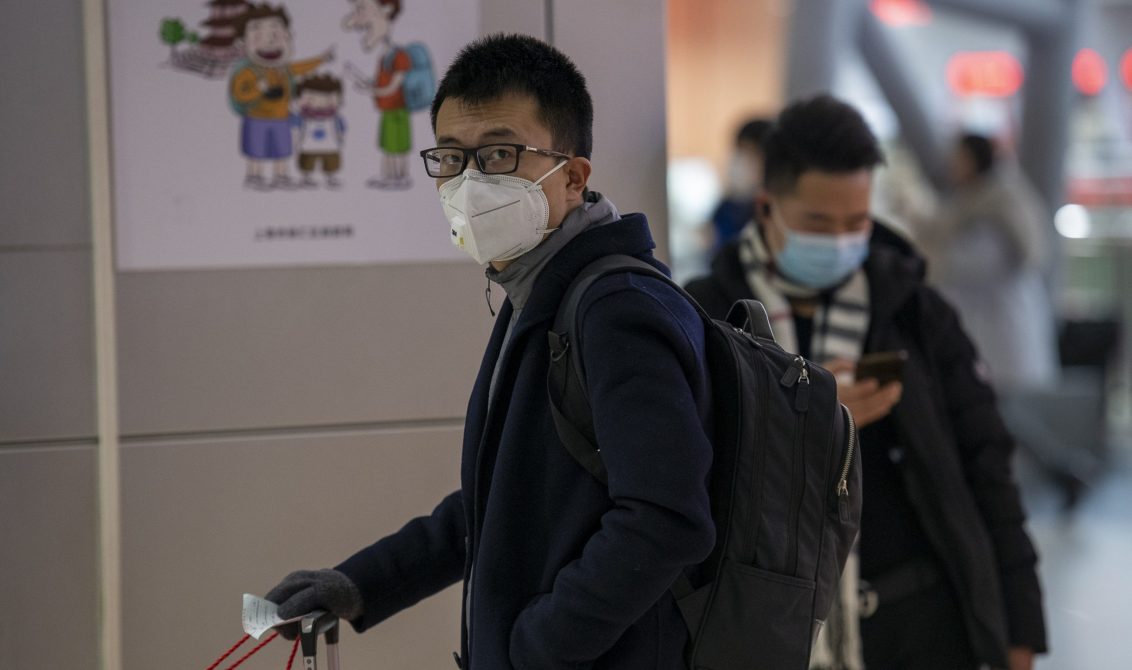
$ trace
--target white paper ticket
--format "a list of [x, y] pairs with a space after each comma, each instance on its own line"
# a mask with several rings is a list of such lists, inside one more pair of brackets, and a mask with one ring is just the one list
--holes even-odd
[[268, 631], [279, 625], [299, 621], [306, 615], [302, 615], [288, 619], [281, 619], [277, 613], [278, 605], [265, 599], [249, 594], [243, 594], [242, 618], [243, 630], [249, 635], [258, 640]]

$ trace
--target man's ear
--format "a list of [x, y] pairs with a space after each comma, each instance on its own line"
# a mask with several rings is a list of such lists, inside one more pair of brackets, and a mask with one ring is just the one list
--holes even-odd
[[773, 205], [770, 199], [764, 191], [760, 191], [755, 200], [755, 218], [757, 222], [762, 223], [767, 220], [771, 216], [773, 209]]
[[580, 199], [587, 186], [589, 178], [592, 172], [592, 165], [589, 160], [583, 157], [573, 157], [563, 166], [562, 171], [566, 174], [567, 180], [567, 191], [572, 194], [576, 194]]

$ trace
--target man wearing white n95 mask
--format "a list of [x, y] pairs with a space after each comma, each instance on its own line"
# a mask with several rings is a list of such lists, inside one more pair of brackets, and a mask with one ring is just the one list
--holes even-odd
[[584, 78], [562, 52], [526, 36], [490, 36], [465, 47], [444, 77], [431, 110], [437, 146], [421, 152], [426, 172], [434, 178], [449, 226], [436, 229], [486, 268], [487, 277], [507, 291], [470, 398], [465, 428], [460, 489], [443, 500], [431, 515], [411, 520], [403, 529], [356, 553], [333, 569], [293, 573], [268, 594], [286, 618], [320, 607], [347, 619], [360, 632], [461, 579], [464, 585], [462, 643], [456, 662], [466, 669], [586, 668], [628, 670], [683, 670], [687, 628], [668, 589], [686, 567], [701, 563], [713, 549], [715, 535], [706, 488], [712, 453], [705, 426], [710, 416], [704, 325], [691, 304], [661, 279], [623, 272], [601, 278], [586, 291], [578, 309], [578, 348], [585, 361], [594, 428], [608, 476], [608, 488], [577, 463], [558, 439], [547, 393], [548, 333], [567, 287], [587, 264], [610, 254], [628, 254], [665, 269], [650, 253], [654, 245], [643, 214], [620, 215], [610, 200], [589, 188], [593, 111]]

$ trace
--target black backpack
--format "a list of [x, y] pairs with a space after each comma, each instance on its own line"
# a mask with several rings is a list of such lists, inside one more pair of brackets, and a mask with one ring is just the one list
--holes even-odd
[[716, 546], [706, 561], [683, 573], [671, 589], [690, 631], [687, 660], [693, 670], [806, 670], [815, 640], [837, 594], [841, 572], [858, 532], [861, 506], [861, 479], [856, 430], [851, 414], [837, 402], [835, 378], [827, 371], [783, 350], [774, 341], [762, 303], [747, 299], [736, 303], [726, 321], [711, 320], [695, 300], [656, 268], [634, 257], [606, 256], [585, 267], [566, 291], [549, 336], [551, 351], [548, 391], [559, 437], [576, 460], [600, 481], [608, 483], [596, 441], [577, 337], [577, 309], [588, 286], [608, 274], [630, 272], [663, 279], [686, 297], [705, 321], [707, 359], [713, 395], [713, 462], [709, 485], [711, 511], [717, 534]]

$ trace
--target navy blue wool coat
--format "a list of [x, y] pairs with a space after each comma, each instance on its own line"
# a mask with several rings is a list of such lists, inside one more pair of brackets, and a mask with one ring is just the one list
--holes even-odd
[[587, 263], [607, 254], [632, 254], [664, 269], [650, 254], [654, 245], [644, 215], [635, 214], [583, 233], [560, 251], [542, 271], [517, 322], [499, 370], [496, 397], [489, 400], [489, 387], [513, 310], [509, 300], [501, 308], [470, 399], [465, 427], [460, 490], [445, 498], [430, 516], [418, 518], [337, 566], [361, 588], [366, 612], [352, 623], [359, 632], [463, 578], [464, 587], [463, 667], [478, 670], [583, 668], [629, 670], [684, 669], [685, 625], [668, 590], [682, 569], [706, 559], [715, 542], [706, 487], [712, 452], [708, 434], [710, 404], [703, 322], [687, 301], [661, 280], [625, 273], [606, 277], [591, 287], [580, 306], [582, 348], [597, 437], [609, 475], [608, 489], [576, 464], [559, 440], [551, 416], [546, 386], [549, 361], [547, 334], [567, 285]]

